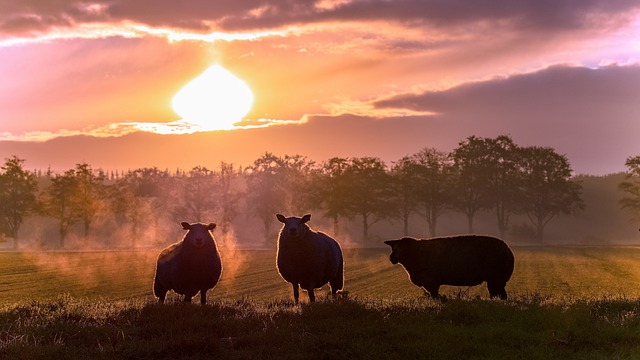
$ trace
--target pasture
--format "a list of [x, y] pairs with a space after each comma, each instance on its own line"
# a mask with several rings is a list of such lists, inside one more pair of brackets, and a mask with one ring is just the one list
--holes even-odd
[[208, 306], [181, 304], [175, 294], [170, 293], [164, 306], [156, 305], [151, 288], [157, 251], [69, 252], [0, 252], [0, 358], [212, 358], [260, 358], [287, 359], [310, 358], [362, 358], [567, 359], [640, 358], [640, 247], [513, 247], [517, 265], [507, 287], [509, 301], [489, 300], [485, 285], [469, 288], [443, 287], [441, 292], [449, 299], [443, 303], [428, 299], [422, 290], [412, 285], [401, 267], [388, 262], [389, 249], [345, 249], [345, 294], [335, 301], [324, 300], [329, 288], [316, 292], [320, 303], [307, 305], [306, 293], [301, 294], [302, 305], [293, 305], [291, 287], [280, 278], [275, 268], [275, 251], [220, 249], [224, 267], [221, 282], [208, 295]]

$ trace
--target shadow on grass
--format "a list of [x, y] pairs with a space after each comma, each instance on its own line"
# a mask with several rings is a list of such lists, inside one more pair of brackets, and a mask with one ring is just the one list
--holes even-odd
[[220, 301], [205, 305], [174, 303], [162, 305], [140, 302], [92, 302], [66, 297], [55, 300], [7, 306], [0, 311], [0, 358], [21, 359], [74, 359], [78, 358], [111, 359], [219, 358], [224, 359], [403, 359], [407, 358], [424, 359], [577, 359], [632, 358], [640, 356], [640, 304], [635, 300], [615, 299], [556, 301], [534, 295], [504, 302], [481, 299], [454, 298], [442, 303], [420, 298], [413, 300], [352, 299], [347, 296], [337, 300], [298, 305], [285, 301], [260, 303], [248, 300]]

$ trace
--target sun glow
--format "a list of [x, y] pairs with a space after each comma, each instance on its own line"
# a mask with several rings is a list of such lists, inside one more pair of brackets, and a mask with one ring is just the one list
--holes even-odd
[[233, 129], [235, 123], [241, 121], [251, 108], [253, 101], [253, 95], [249, 87], [241, 80], [225, 69], [218, 65], [214, 65], [187, 84], [173, 97], [172, 106], [175, 112], [182, 117], [182, 120], [199, 127], [201, 131], [214, 130], [224, 130]]

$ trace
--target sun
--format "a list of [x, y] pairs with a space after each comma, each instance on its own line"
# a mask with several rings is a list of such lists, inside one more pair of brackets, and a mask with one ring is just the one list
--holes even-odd
[[219, 65], [214, 65], [184, 86], [174, 97], [172, 101], [172, 107], [177, 114], [182, 117], [182, 121], [197, 126], [201, 131], [214, 130], [226, 130], [234, 128], [234, 124], [242, 120], [251, 108], [253, 101], [253, 93], [246, 83]]

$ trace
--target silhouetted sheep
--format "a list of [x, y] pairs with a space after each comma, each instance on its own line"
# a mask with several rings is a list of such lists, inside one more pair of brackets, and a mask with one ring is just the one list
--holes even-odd
[[514, 267], [514, 256], [507, 244], [501, 240], [490, 236], [470, 235], [442, 237], [420, 240], [408, 237], [397, 240], [383, 241], [393, 249], [389, 260], [394, 264], [400, 263], [405, 269], [412, 283], [426, 289], [432, 297], [437, 298], [440, 285], [466, 286], [474, 286], [486, 281], [488, 290], [491, 297], [507, 298], [505, 287], [512, 274]]
[[286, 218], [280, 214], [276, 214], [277, 219], [284, 224], [279, 235], [277, 247], [277, 269], [284, 280], [292, 284], [295, 303], [299, 300], [299, 286], [308, 292], [310, 302], [315, 302], [314, 288], [320, 288], [329, 282], [333, 297], [343, 286], [343, 255], [340, 245], [331, 237], [323, 233], [312, 230], [306, 223], [310, 220], [311, 215], [305, 215], [301, 218], [297, 217]]
[[159, 298], [159, 302], [163, 304], [167, 291], [172, 290], [179, 294], [184, 295], [184, 302], [191, 302], [192, 297], [200, 291], [201, 304], [206, 304], [206, 292], [217, 284], [221, 276], [222, 266], [216, 243], [211, 232], [217, 225], [213, 223], [207, 224], [181, 222], [182, 228], [188, 231], [182, 240], [164, 249], [158, 257], [153, 289], [155, 296]]

